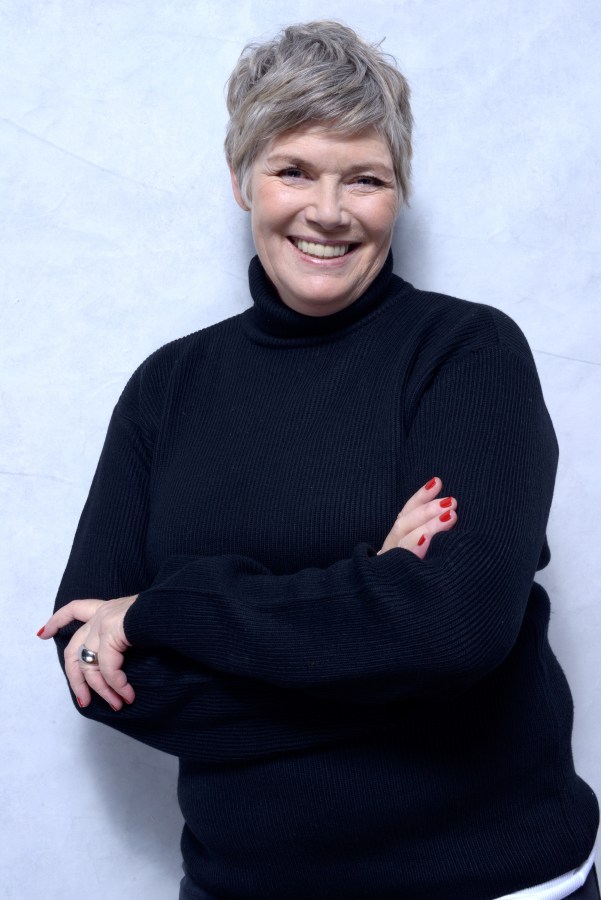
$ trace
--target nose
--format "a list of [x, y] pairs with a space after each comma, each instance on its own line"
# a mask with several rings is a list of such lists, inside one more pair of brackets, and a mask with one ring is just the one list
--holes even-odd
[[350, 222], [350, 217], [345, 207], [342, 187], [338, 184], [320, 180], [314, 182], [305, 212], [306, 219], [310, 223], [318, 226], [325, 231], [331, 231], [345, 226]]

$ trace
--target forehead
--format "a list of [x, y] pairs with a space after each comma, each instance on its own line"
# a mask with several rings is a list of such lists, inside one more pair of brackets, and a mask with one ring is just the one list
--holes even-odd
[[311, 123], [276, 135], [265, 146], [259, 156], [262, 161], [275, 158], [291, 159], [295, 158], [312, 160], [338, 159], [346, 164], [372, 165], [376, 164], [393, 169], [392, 156], [387, 142], [377, 129], [372, 126], [357, 132], [341, 132], [329, 123]]

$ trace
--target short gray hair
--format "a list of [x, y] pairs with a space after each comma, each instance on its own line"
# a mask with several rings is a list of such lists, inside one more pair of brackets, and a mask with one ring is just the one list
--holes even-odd
[[326, 124], [337, 132], [351, 134], [374, 126], [387, 142], [391, 153], [400, 196], [406, 203], [410, 192], [412, 115], [409, 102], [410, 90], [393, 57], [382, 52], [379, 46], [366, 43], [350, 28], [338, 22], [326, 20], [286, 27], [274, 39], [260, 43], [250, 43], [244, 49], [228, 81], [227, 105], [230, 116], [225, 143], [227, 162], [237, 176], [243, 198], [249, 203], [248, 191], [251, 166], [266, 144], [278, 135], [311, 122]]

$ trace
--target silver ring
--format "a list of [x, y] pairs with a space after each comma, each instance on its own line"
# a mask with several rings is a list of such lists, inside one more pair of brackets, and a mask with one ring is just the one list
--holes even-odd
[[94, 651], [92, 651], [83, 645], [79, 648], [78, 657], [79, 661], [87, 665], [98, 665], [98, 654]]

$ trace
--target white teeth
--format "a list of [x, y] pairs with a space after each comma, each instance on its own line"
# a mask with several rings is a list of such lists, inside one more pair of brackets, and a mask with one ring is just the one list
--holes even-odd
[[306, 241], [298, 239], [294, 239], [295, 246], [304, 253], [321, 258], [326, 258], [339, 257], [345, 255], [349, 250], [351, 244], [341, 244], [337, 245], [321, 244]]

